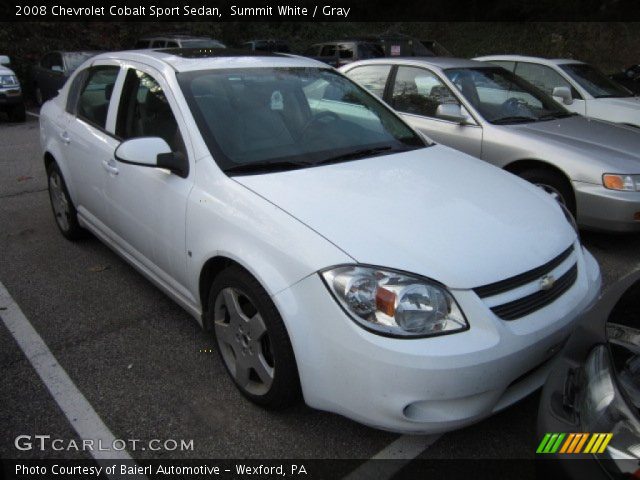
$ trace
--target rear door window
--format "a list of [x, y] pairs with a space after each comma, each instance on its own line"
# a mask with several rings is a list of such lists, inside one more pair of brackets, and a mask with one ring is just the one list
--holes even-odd
[[369, 65], [367, 66], [357, 67], [347, 72], [347, 76], [364, 87], [372, 93], [380, 98], [383, 98], [386, 83], [391, 69], [391, 65]]
[[96, 127], [104, 129], [106, 126], [107, 115], [113, 90], [120, 68], [116, 66], [99, 66], [88, 69], [88, 77], [79, 97], [77, 108], [77, 116]]

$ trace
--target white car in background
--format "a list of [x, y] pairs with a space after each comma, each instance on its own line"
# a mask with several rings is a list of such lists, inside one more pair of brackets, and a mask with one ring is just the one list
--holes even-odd
[[[236, 56], [196, 48], [100, 54], [81, 66], [56, 98], [43, 105], [40, 118], [41, 138], [53, 212], [61, 233], [72, 240], [86, 227], [172, 297], [214, 335], [222, 361], [242, 394], [257, 404], [275, 408], [291, 404], [302, 394], [308, 406], [335, 412], [378, 428], [406, 432], [437, 432], [462, 427], [508, 406], [542, 386], [551, 362], [580, 317], [598, 296], [601, 280], [597, 261], [583, 248], [563, 208], [542, 190], [497, 168], [446, 147], [429, 143], [379, 100], [336, 71], [313, 60], [281, 54]], [[203, 378], [203, 390], [220, 382], [222, 378]]]
[[620, 124], [640, 127], [640, 98], [623, 86], [610, 79], [592, 65], [572, 59], [548, 59], [535, 57], [512, 55], [493, 55], [474, 58], [476, 60], [490, 62], [500, 66], [520, 76], [553, 97], [571, 111], [585, 116]]

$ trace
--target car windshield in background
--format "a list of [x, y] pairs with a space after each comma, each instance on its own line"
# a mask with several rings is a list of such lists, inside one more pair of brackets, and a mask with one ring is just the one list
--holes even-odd
[[193, 40], [182, 40], [181, 42], [182, 48], [226, 48], [226, 46], [220, 42], [214, 40], [202, 39], [195, 39]]
[[573, 115], [543, 92], [519, 77], [508, 71], [499, 67], [479, 67], [471, 68], [446, 69], [445, 73], [468, 102], [488, 121], [495, 124], [508, 124], [523, 123], [549, 120]]
[[65, 57], [68, 71], [73, 71], [79, 67], [83, 62], [100, 52], [66, 52]]
[[577, 82], [591, 95], [595, 98], [621, 98], [634, 96], [631, 92], [621, 85], [613, 81], [607, 77], [601, 72], [592, 66], [587, 64], [563, 64], [559, 67], [566, 72]]
[[426, 147], [424, 140], [372, 95], [341, 75], [329, 69], [300, 67], [296, 68], [253, 68], [198, 71], [178, 73], [179, 82], [201, 132], [216, 161], [223, 170], [230, 174], [253, 173], [306, 167], [328, 163], [345, 161]]

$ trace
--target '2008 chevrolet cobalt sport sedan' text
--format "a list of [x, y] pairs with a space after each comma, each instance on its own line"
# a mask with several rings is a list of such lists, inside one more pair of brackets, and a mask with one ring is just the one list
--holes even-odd
[[42, 108], [41, 137], [54, 215], [62, 234], [73, 240], [86, 227], [174, 298], [215, 336], [222, 361], [242, 394], [258, 404], [274, 408], [291, 404], [302, 394], [308, 405], [341, 414], [375, 427], [403, 432], [437, 432], [464, 426], [511, 404], [542, 385], [550, 359], [569, 335], [576, 320], [598, 295], [601, 277], [596, 261], [581, 245], [563, 209], [543, 191], [503, 171], [448, 148], [430, 144], [376, 98], [340, 74], [318, 62], [281, 54], [244, 56], [228, 51], [175, 49], [102, 54], [82, 65], [57, 97]]

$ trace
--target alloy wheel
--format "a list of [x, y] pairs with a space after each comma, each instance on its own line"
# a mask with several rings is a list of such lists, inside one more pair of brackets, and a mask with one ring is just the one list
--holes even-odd
[[249, 298], [240, 289], [228, 287], [221, 290], [215, 299], [214, 314], [214, 326], [218, 347], [226, 366], [238, 385], [248, 393], [259, 396], [264, 395], [269, 391], [273, 383], [275, 371], [274, 356], [266, 326], [260, 313]]
[[62, 184], [62, 179], [56, 170], [51, 172], [49, 179], [49, 193], [56, 220], [60, 228], [64, 231], [69, 231], [69, 217], [70, 213], [69, 202], [64, 191]]

